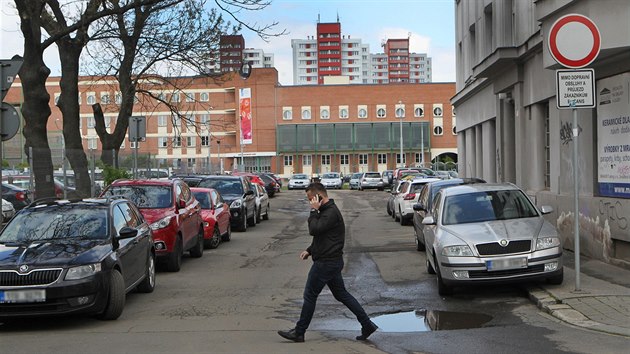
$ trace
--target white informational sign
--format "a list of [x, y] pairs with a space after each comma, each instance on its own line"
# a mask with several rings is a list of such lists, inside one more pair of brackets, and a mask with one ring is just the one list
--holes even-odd
[[557, 86], [556, 101], [558, 109], [589, 108], [595, 108], [595, 102], [594, 69], [582, 69], [578, 70], [556, 70], [556, 79]]
[[598, 95], [597, 100], [598, 104], [597, 109], [598, 173], [599, 193], [603, 196], [630, 198], [630, 74], [625, 73], [597, 81]]

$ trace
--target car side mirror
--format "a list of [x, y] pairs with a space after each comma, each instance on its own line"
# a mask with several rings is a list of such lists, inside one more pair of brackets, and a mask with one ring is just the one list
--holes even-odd
[[250, 191], [247, 191], [245, 195], [254, 195], [254, 191], [252, 190], [248, 190]]
[[420, 203], [417, 203], [413, 205], [413, 210], [416, 211], [425, 211], [425, 210], [424, 206]]
[[130, 227], [123, 227], [120, 231], [118, 237], [116, 238], [120, 239], [124, 239], [133, 238], [137, 236], [138, 232], [138, 230]]
[[554, 211], [553, 207], [545, 205], [542, 205], [540, 209], [543, 215], [551, 213]]
[[435, 225], [436, 223], [433, 217], [434, 216], [427, 216], [423, 219], [422, 223], [425, 225]]

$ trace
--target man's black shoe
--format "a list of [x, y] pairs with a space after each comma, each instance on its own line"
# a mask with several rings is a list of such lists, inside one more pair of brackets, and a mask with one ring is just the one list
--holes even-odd
[[277, 333], [282, 337], [289, 340], [296, 342], [304, 342], [304, 334], [298, 334], [295, 329], [292, 329], [288, 331], [278, 331]]
[[356, 340], [360, 340], [364, 341], [368, 339], [368, 337], [378, 329], [377, 325], [371, 321], [370, 321], [368, 325], [367, 326], [363, 326], [361, 330], [361, 335], [356, 337]]

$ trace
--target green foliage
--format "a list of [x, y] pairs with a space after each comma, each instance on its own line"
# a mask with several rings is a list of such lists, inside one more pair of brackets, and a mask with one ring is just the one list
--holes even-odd
[[8, 161], [3, 159], [2, 162], [2, 166], [3, 168], [7, 168], [11, 166], [10, 165]]
[[103, 171], [104, 184], [106, 186], [110, 184], [114, 181], [118, 179], [129, 179], [133, 177], [131, 175], [127, 170], [123, 169], [118, 169], [108, 165], [105, 165]]

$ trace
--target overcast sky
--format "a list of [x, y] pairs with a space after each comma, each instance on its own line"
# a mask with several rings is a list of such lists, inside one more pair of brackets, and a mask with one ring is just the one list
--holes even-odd
[[[267, 53], [273, 53], [280, 82], [284, 85], [293, 85], [291, 39], [305, 39], [309, 36], [315, 36], [318, 15], [321, 22], [336, 22], [338, 15], [341, 26], [342, 34], [361, 39], [364, 44], [369, 44], [371, 53], [382, 52], [381, 41], [390, 38], [405, 38], [410, 35], [411, 52], [425, 53], [432, 58], [433, 72], [433, 82], [455, 82], [455, 57], [454, 0], [273, 0], [271, 6], [262, 11], [251, 13], [241, 13], [240, 17], [252, 23], [265, 24], [278, 22], [277, 30], [287, 29], [288, 34], [281, 37], [270, 38], [267, 43], [250, 31], [245, 30], [241, 33], [245, 39], [246, 46], [252, 48], [261, 48]], [[7, 59], [23, 52], [22, 38], [19, 28], [19, 20], [13, 9], [13, 1], [1, 0], [0, 27], [2, 34], [2, 44], [0, 48], [0, 58]], [[51, 75], [56, 76], [60, 74], [58, 57], [55, 48], [46, 53], [45, 60], [52, 71]]]

